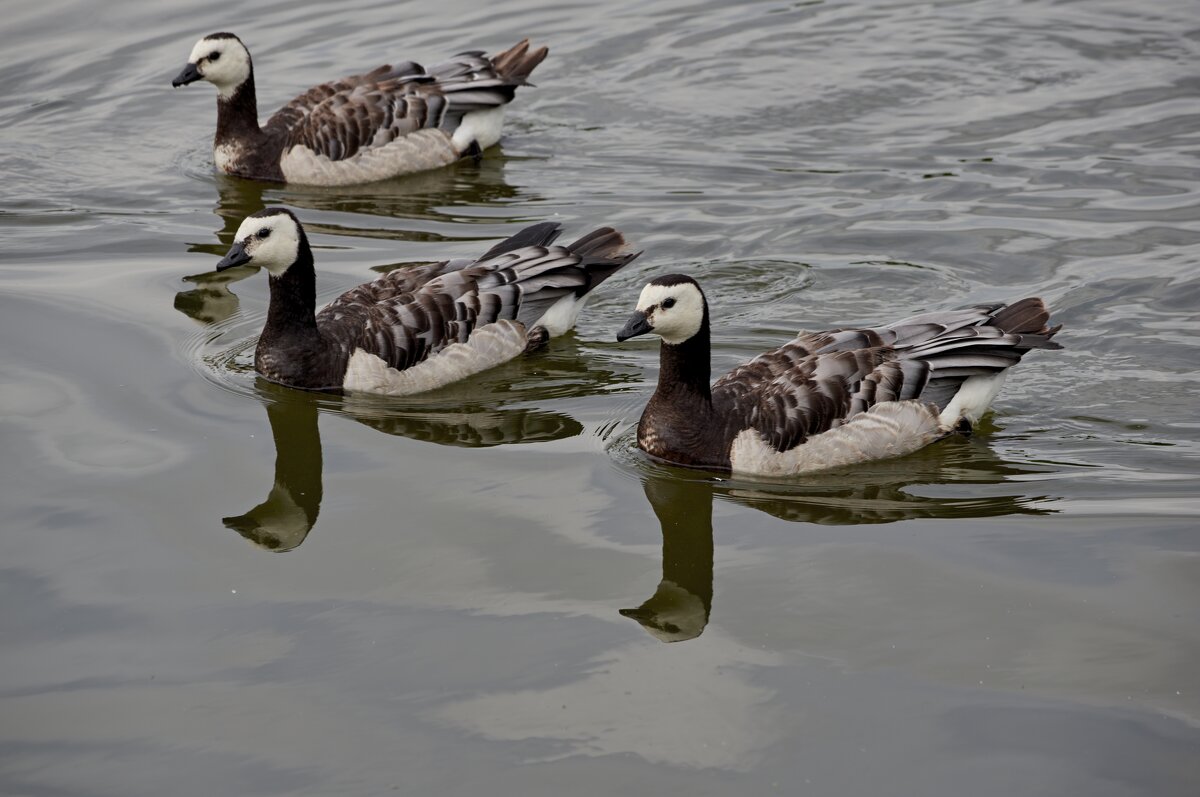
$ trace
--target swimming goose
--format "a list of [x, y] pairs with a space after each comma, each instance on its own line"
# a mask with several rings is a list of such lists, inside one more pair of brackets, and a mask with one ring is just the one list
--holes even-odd
[[605, 226], [567, 246], [551, 245], [561, 232], [559, 223], [548, 222], [531, 226], [493, 247], [476, 261], [461, 259], [392, 271], [341, 295], [317, 314], [315, 310], [315, 278], [313, 254], [301, 224], [289, 210], [270, 207], [243, 220], [227, 255], [215, 266], [217, 271], [248, 263], [269, 272], [270, 298], [267, 320], [255, 352], [255, 370], [265, 378], [291, 387], [330, 391], [359, 391], [398, 396], [424, 392], [455, 382], [534, 349], [572, 328], [591, 290], [639, 254], [628, 252], [622, 234]]
[[1061, 326], [1047, 327], [1048, 313], [1040, 298], [1025, 298], [1011, 305], [993, 304], [919, 315], [881, 327], [808, 333], [731, 371], [710, 386], [710, 331], [707, 301], [697, 281], [678, 273], [654, 279], [642, 290], [636, 310], [616, 337], [619, 342], [651, 331], [661, 337], [659, 383], [638, 424], [637, 446], [653, 457], [687, 466], [758, 475], [784, 476], [905, 455], [980, 419], [1000, 389], [1007, 371], [1030, 349], [1060, 349], [1051, 339]]
[[253, 179], [326, 186], [352, 185], [440, 167], [493, 146], [500, 139], [504, 108], [548, 52], [546, 47], [530, 50], [527, 40], [490, 58], [481, 51], [467, 51], [428, 69], [413, 62], [385, 65], [366, 73], [319, 85], [292, 100], [260, 127], [258, 121], [253, 68], [249, 51], [236, 35], [222, 32], [203, 37], [194, 47], [184, 68], [171, 83], [176, 87], [204, 79], [218, 88], [218, 116], [213, 159], [220, 172]]

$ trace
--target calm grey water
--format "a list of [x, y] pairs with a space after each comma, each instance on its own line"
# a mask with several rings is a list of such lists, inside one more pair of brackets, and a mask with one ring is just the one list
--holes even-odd
[[[1194, 795], [1200, 793], [1200, 316], [1200, 19], [1194, 2], [593, 2], [115, 3], [56, 1], [4, 5], [0, 286], [0, 793], [16, 795], [771, 795]], [[808, 329], [1040, 293], [1065, 325], [1062, 352], [1032, 354], [1013, 374], [986, 429], [897, 462], [785, 484], [730, 482], [650, 466], [630, 452], [631, 430], [655, 380], [655, 344], [612, 342], [647, 277], [682, 269], [709, 288], [718, 370]], [[242, 217], [267, 203], [296, 208], [317, 247], [319, 294], [326, 300], [388, 266], [475, 254], [529, 222], [558, 218], [571, 236], [601, 224], [618, 225], [647, 254], [601, 289], [573, 336], [463, 386], [407, 403], [315, 397], [258, 383], [247, 366], [268, 298], [263, 274], [210, 274]], [[264, 114], [311, 84], [394, 59], [430, 60], [468, 48], [502, 49], [528, 34], [552, 52], [512, 108], [506, 139], [481, 162], [365, 188], [325, 191], [265, 187], [212, 175], [209, 149], [216, 104], [211, 86], [168, 87], [200, 34], [236, 30], [254, 53]]]

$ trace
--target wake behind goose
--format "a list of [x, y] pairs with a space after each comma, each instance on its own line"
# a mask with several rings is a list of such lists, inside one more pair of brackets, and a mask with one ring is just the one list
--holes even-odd
[[477, 260], [460, 259], [395, 270], [344, 293], [318, 313], [316, 309], [314, 257], [302, 226], [289, 210], [270, 207], [247, 218], [238, 229], [233, 247], [216, 266], [217, 271], [245, 264], [263, 267], [270, 275], [270, 301], [266, 323], [255, 350], [254, 367], [264, 378], [292, 387], [328, 391], [356, 391], [396, 396], [417, 394], [456, 382], [530, 351], [572, 328], [592, 289], [640, 254], [629, 251], [621, 233], [608, 227], [599, 228], [567, 246], [552, 244], [561, 232], [559, 223], [547, 222], [531, 226], [493, 247]]
[[546, 47], [530, 50], [528, 40], [490, 58], [481, 51], [467, 51], [428, 69], [411, 61], [378, 67], [372, 71], [315, 86], [288, 103], [259, 127], [251, 53], [236, 35], [222, 32], [203, 37], [194, 47], [184, 68], [171, 83], [176, 87], [204, 79], [218, 88], [218, 118], [214, 144], [214, 164], [222, 173], [260, 180], [329, 186], [358, 184], [440, 167], [494, 145], [500, 140], [504, 109], [548, 52]]
[[710, 386], [710, 328], [707, 301], [696, 280], [676, 273], [652, 280], [642, 291], [635, 312], [617, 335], [617, 341], [652, 332], [661, 337], [661, 367], [656, 390], [641, 416], [637, 432], [637, 447], [657, 458], [686, 466], [769, 476], [786, 476], [910, 454], [962, 426], [974, 425], [987, 410], [1003, 384], [1008, 369], [1030, 350], [1062, 348], [1051, 339], [1062, 326], [1048, 327], [1049, 315], [1041, 299], [1028, 297], [1010, 305], [992, 304], [915, 316], [881, 327], [808, 333], [729, 372]]

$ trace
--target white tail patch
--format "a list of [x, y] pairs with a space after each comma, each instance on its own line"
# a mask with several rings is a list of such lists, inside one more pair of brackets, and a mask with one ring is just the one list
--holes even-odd
[[356, 349], [349, 360], [343, 382], [343, 389], [394, 396], [412, 395], [432, 390], [461, 380], [514, 358], [524, 351], [526, 343], [526, 331], [522, 324], [507, 319], [478, 327], [465, 343], [453, 343], [422, 362], [402, 371], [391, 368], [383, 359], [362, 349]]
[[1003, 385], [1007, 375], [1006, 371], [1002, 371], [995, 375], [980, 375], [967, 378], [941, 414], [940, 423], [947, 428], [955, 428], [961, 419], [967, 419], [973, 426], [988, 409]]
[[935, 407], [918, 401], [882, 402], [854, 416], [842, 425], [812, 437], [802, 444], [784, 452], [777, 451], [755, 429], [746, 429], [735, 438], [730, 451], [732, 472], [771, 476], [787, 476], [907, 455], [944, 436], [948, 430], [939, 422]]
[[588, 298], [587, 294], [578, 298], [572, 294], [568, 294], [557, 301], [535, 322], [535, 326], [542, 326], [547, 330], [551, 337], [558, 337], [573, 328]]
[[504, 118], [504, 106], [499, 106], [491, 109], [476, 111], [465, 114], [459, 126], [454, 132], [452, 140], [453, 145], [460, 153], [465, 151], [473, 141], [477, 141], [481, 150], [487, 149], [500, 141]]

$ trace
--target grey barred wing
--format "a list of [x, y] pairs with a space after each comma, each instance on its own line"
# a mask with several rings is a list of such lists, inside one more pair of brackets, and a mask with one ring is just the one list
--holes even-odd
[[305, 119], [319, 110], [341, 105], [357, 91], [363, 89], [370, 90], [385, 86], [403, 93], [403, 86], [414, 86], [434, 80], [422, 66], [413, 62], [405, 62], [396, 65], [384, 64], [366, 73], [346, 77], [315, 86], [290, 101], [272, 116], [263, 128], [284, 133], [295, 129]]
[[451, 135], [466, 113], [500, 107], [513, 99], [516, 88], [525, 84], [529, 73], [546, 57], [546, 47], [531, 51], [526, 40], [514, 47], [489, 59], [482, 51], [465, 52], [427, 69], [414, 62], [380, 66], [371, 72], [316, 86], [291, 101], [268, 121], [266, 128], [283, 136], [285, 150], [300, 145], [333, 161], [348, 159], [364, 150], [385, 145], [422, 129], [440, 129]]
[[[516, 322], [527, 329], [551, 316], [558, 315], [551, 336], [569, 328], [581, 297], [637, 255], [628, 251], [624, 237], [612, 228], [599, 228], [568, 246], [552, 245], [560, 230], [558, 223], [548, 222], [529, 227], [493, 247], [478, 261], [455, 260], [396, 270], [342, 295], [319, 313], [316, 319], [322, 335], [350, 353], [359, 348], [380, 358], [392, 368], [403, 371], [453, 343], [466, 343], [476, 329], [500, 321]], [[552, 312], [564, 299], [567, 306], [560, 312]]]
[[380, 82], [340, 83], [317, 87], [296, 100], [274, 117], [267, 125], [286, 125], [284, 149], [302, 146], [333, 161], [348, 159], [366, 149], [383, 146], [397, 139], [422, 129], [440, 127], [447, 110], [446, 98], [439, 93], [421, 90], [423, 84], [410, 76]]
[[395, 300], [403, 303], [412, 299], [404, 297], [415, 292], [434, 279], [448, 273], [466, 268], [473, 263], [467, 259], [452, 260], [397, 268], [385, 273], [371, 282], [360, 285], [346, 292], [331, 302], [319, 315], [336, 312], [348, 306], [366, 306]]
[[895, 350], [883, 343], [877, 330], [840, 330], [832, 332], [801, 335], [793, 342], [755, 358], [718, 380], [713, 386], [713, 404], [727, 407], [724, 417], [739, 418], [740, 429], [754, 428], [778, 451], [787, 451], [816, 435], [836, 427], [878, 403], [918, 398], [928, 379], [928, 366], [921, 362], [898, 359]]

